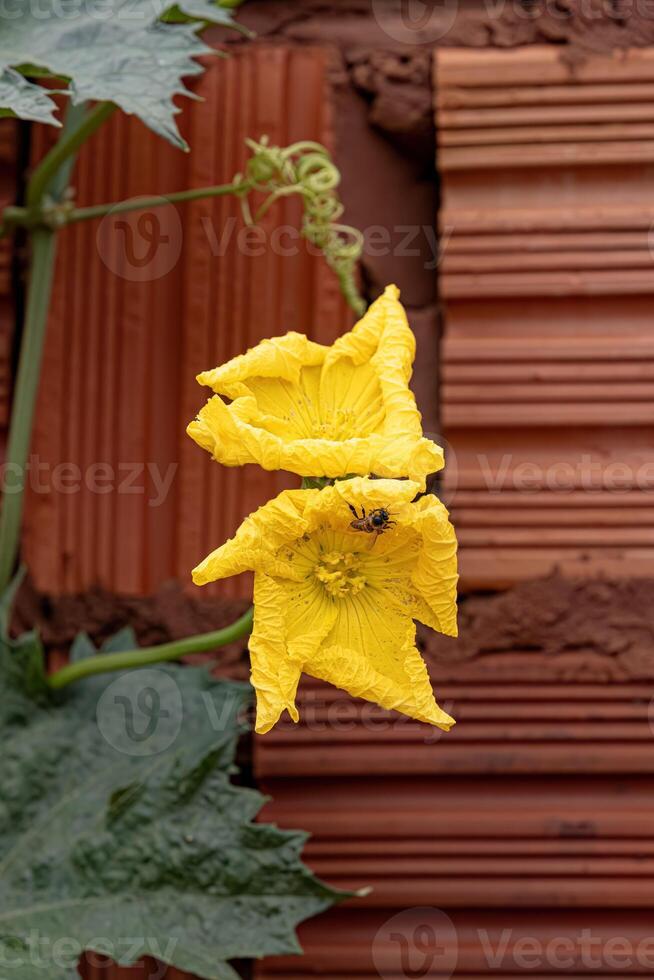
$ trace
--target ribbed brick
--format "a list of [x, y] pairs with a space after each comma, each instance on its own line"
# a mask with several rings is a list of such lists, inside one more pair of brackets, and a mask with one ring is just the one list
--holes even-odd
[[654, 351], [649, 318], [654, 287], [652, 242], [651, 161], [654, 157], [654, 55], [652, 49], [589, 58], [572, 69], [551, 45], [514, 50], [439, 50], [435, 58], [436, 120], [439, 143], [437, 162], [442, 175], [440, 227], [444, 243], [438, 281], [445, 308], [441, 376], [441, 420], [450, 448], [443, 486], [459, 531], [463, 588], [501, 587], [560, 568], [573, 574], [647, 575], [654, 556], [654, 510], [647, 506], [654, 484], [654, 456], [649, 433], [654, 422]]
[[[54, 593], [74, 592], [98, 584], [123, 593], [145, 594], [172, 577], [188, 583], [190, 568], [234, 531], [246, 514], [294, 479], [253, 468], [228, 470], [218, 466], [184, 434], [185, 427], [209, 395], [195, 383], [195, 374], [245, 350], [265, 336], [296, 329], [329, 343], [351, 320], [332, 272], [300, 242], [278, 237], [281, 226], [300, 227], [301, 207], [291, 199], [272, 208], [258, 230], [245, 237], [238, 201], [223, 198], [120, 216], [109, 228], [97, 221], [71, 226], [62, 233], [32, 452], [50, 469], [40, 472], [45, 492], [30, 492], [25, 527], [25, 556], [39, 589]], [[330, 110], [325, 88], [325, 57], [320, 49], [259, 46], [222, 60], [212, 59], [195, 90], [203, 100], [186, 107], [181, 124], [193, 150], [187, 155], [165, 145], [136, 122], [117, 114], [82, 152], [74, 177], [79, 202], [85, 204], [230, 181], [246, 164], [245, 138], [265, 135], [281, 146], [299, 139], [331, 140]], [[157, 507], [154, 474], [175, 473], [169, 492]], [[213, 588], [227, 594], [247, 594], [251, 586], [245, 577]], [[111, 492], [93, 492], [92, 477], [104, 488], [113, 480]], [[83, 475], [79, 491], [68, 491], [79, 471]], [[37, 154], [46, 136], [36, 130]], [[73, 464], [70, 471], [55, 470], [59, 463]], [[59, 475], [59, 490], [53, 487], [53, 475]], [[289, 242], [297, 254], [285, 255]]]

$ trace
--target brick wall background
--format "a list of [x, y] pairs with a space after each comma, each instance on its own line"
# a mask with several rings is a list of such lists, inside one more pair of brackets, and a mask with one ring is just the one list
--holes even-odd
[[571, 574], [649, 575], [654, 555], [652, 426], [654, 422], [654, 343], [650, 323], [654, 278], [652, 271], [652, 185], [654, 181], [654, 51], [650, 49], [590, 57], [572, 69], [555, 48], [537, 45], [511, 51], [440, 50], [434, 58], [438, 159], [442, 193], [439, 223], [444, 242], [440, 284], [444, 313], [441, 380], [442, 416], [445, 435], [456, 452], [456, 465], [446, 470], [445, 481], [459, 535], [464, 586], [498, 588], [560, 568]]
[[[402, 74], [402, 57], [381, 58], [361, 45], [360, 31], [337, 50], [312, 38], [258, 42], [211, 66], [197, 89], [207, 100], [187, 108], [184, 127], [194, 151], [188, 158], [168, 149], [136, 125], [117, 117], [83, 154], [75, 178], [83, 202], [227, 180], [244, 164], [242, 137], [266, 132], [278, 143], [309, 137], [336, 146], [350, 218], [385, 202], [364, 190], [381, 167], [391, 196], [397, 164], [399, 208], [414, 216], [441, 191], [437, 222], [445, 238], [440, 266], [414, 280], [404, 257], [401, 275], [419, 334], [418, 385], [430, 431], [441, 421], [451, 452], [443, 489], [459, 529], [464, 590], [502, 588], [559, 567], [573, 573], [650, 574], [652, 505], [646, 490], [612, 484], [652, 461], [651, 260], [649, 238], [654, 180], [654, 56], [650, 48], [624, 56], [593, 55], [570, 67], [554, 48], [424, 50]], [[651, 635], [644, 638], [640, 666], [618, 672], [613, 661], [586, 648], [545, 653], [489, 635], [478, 652], [429, 662], [442, 703], [453, 705], [460, 725], [436, 742], [430, 730], [368, 709], [318, 684], [304, 684], [301, 726], [281, 726], [254, 744], [255, 778], [273, 797], [263, 817], [312, 831], [307, 861], [332, 882], [349, 887], [373, 886], [372, 893], [311, 922], [300, 931], [306, 956], [255, 965], [256, 978], [397, 980], [404, 975], [385, 923], [400, 912], [409, 935], [420, 924], [423, 905], [444, 909], [458, 932], [458, 978], [515, 977], [516, 966], [490, 968], [482, 936], [496, 949], [503, 936], [576, 940], [587, 927], [602, 940], [622, 935], [635, 943], [650, 934], [654, 863], [652, 754], [648, 707], [652, 694]], [[114, 233], [108, 246], [93, 224], [69, 229], [63, 235], [33, 451], [46, 463], [155, 463], [163, 470], [178, 463], [172, 492], [161, 507], [149, 508], [147, 494], [32, 494], [26, 518], [25, 553], [39, 588], [52, 593], [82, 590], [96, 583], [134, 594], [147, 593], [172, 576], [187, 580], [189, 567], [233, 530], [244, 514], [283, 485], [283, 477], [218, 468], [184, 436], [184, 426], [204, 397], [193, 375], [277, 330], [299, 329], [328, 342], [350, 321], [332, 277], [319, 258], [219, 251], [214, 237], [239, 213], [230, 201], [160, 213], [161, 224]], [[389, 131], [388, 72], [398, 87], [425, 84], [439, 147], [427, 178], [405, 164], [418, 150]], [[159, 233], [183, 244], [170, 272], [142, 283], [133, 278], [124, 242]], [[354, 79], [354, 113], [339, 123], [332, 109]], [[299, 220], [297, 205], [291, 202], [267, 218], [266, 229]], [[386, 265], [366, 256], [363, 281], [373, 292]], [[611, 970], [586, 968], [578, 959], [570, 978], [596, 980]], [[131, 975], [109, 966], [87, 970], [87, 980]], [[435, 185], [419, 199], [399, 194], [422, 179]], [[0, 322], [12, 323], [0, 281]], [[355, 129], [371, 136], [348, 155]], [[561, 974], [549, 965], [533, 975], [542, 980]], [[247, 595], [245, 579], [226, 587]], [[590, 484], [577, 464], [587, 455]]]
[[[303, 246], [281, 239], [276, 249], [270, 240], [279, 226], [300, 227], [301, 209], [297, 201], [282, 202], [262, 221], [261, 237], [244, 238], [239, 204], [232, 198], [218, 198], [116, 219], [74, 225], [62, 232], [32, 453], [52, 471], [61, 460], [82, 474], [80, 493], [32, 492], [28, 501], [24, 540], [24, 553], [38, 589], [55, 594], [77, 592], [95, 585], [130, 595], [147, 594], [174, 577], [188, 584], [192, 567], [233, 532], [244, 516], [289, 483], [287, 478], [251, 467], [227, 471], [217, 465], [185, 435], [185, 427], [210, 394], [194, 381], [197, 373], [224, 361], [271, 334], [297, 330], [329, 343], [351, 320], [332, 272]], [[182, 127], [194, 152], [184, 155], [118, 113], [82, 152], [73, 178], [82, 204], [229, 182], [245, 166], [245, 137], [267, 134], [273, 144], [285, 145], [303, 138], [331, 144], [330, 102], [326, 96], [325, 57], [320, 49], [263, 46], [246, 49], [228, 60], [213, 59], [194, 90], [204, 100], [186, 107]], [[113, 491], [98, 493], [88, 487], [97, 463], [107, 464]], [[251, 583], [245, 578], [208, 587], [222, 594], [250, 595]], [[161, 504], [153, 473], [172, 476], [171, 489]], [[35, 132], [36, 155], [49, 134]]]

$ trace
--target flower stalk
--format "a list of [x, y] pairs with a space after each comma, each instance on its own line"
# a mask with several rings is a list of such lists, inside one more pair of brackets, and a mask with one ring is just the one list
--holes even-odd
[[186, 638], [155, 646], [117, 653], [100, 654], [67, 665], [49, 676], [48, 683], [51, 689], [58, 690], [78, 680], [100, 674], [129, 669], [136, 669], [161, 662], [178, 660], [187, 655], [210, 651], [237, 641], [251, 632], [253, 620], [253, 611], [251, 607], [235, 622], [219, 630]]
[[60, 194], [67, 188], [76, 153], [88, 139], [110, 116], [116, 107], [111, 103], [101, 102], [80, 117], [82, 106], [70, 106], [70, 111], [67, 117], [67, 124], [62, 131], [62, 135], [52, 149], [47, 153], [34, 170], [29, 182], [26, 195], [27, 209], [42, 207], [45, 196], [51, 191], [52, 184], [63, 175], [64, 179]]

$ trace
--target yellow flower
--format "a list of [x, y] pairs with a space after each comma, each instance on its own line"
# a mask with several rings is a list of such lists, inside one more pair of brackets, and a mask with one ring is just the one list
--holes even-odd
[[424, 485], [426, 475], [443, 467], [443, 450], [422, 436], [421, 417], [409, 386], [416, 343], [394, 285], [389, 287], [354, 327], [329, 347], [311, 341], [295, 332], [267, 340], [216, 369], [199, 374], [197, 380], [216, 391], [186, 431], [219, 462], [231, 467], [254, 462], [269, 470], [283, 469], [304, 476], [342, 477], [348, 474], [408, 477]]
[[[455, 721], [435, 703], [427, 670], [415, 644], [414, 618], [445, 634], [456, 636], [456, 539], [444, 505], [431, 494], [411, 503], [420, 487], [413, 481], [353, 478], [323, 489], [286, 490], [246, 519], [233, 538], [209, 556], [193, 571], [193, 582], [200, 585], [248, 570], [255, 570], [255, 617], [250, 646], [253, 684], [257, 692], [257, 733], [269, 732], [285, 708], [296, 722], [295, 692], [302, 672], [327, 681], [355, 695], [447, 730]], [[386, 508], [396, 523], [379, 535], [353, 529], [350, 503], [358, 512]]]

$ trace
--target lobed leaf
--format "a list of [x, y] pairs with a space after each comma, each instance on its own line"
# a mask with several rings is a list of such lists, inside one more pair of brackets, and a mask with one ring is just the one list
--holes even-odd
[[[41, 645], [34, 633], [15, 642], [6, 633], [6, 603], [0, 606], [0, 735], [3, 747], [0, 763], [0, 961], [3, 980], [70, 980], [77, 977], [76, 963], [82, 950], [94, 950], [128, 966], [146, 954], [210, 980], [238, 980], [229, 959], [299, 952], [294, 926], [344, 897], [317, 880], [299, 859], [305, 835], [252, 822], [264, 800], [258, 792], [231, 784], [235, 747], [251, 692], [248, 685], [214, 680], [207, 669], [167, 665], [85, 679], [55, 697], [46, 686]], [[131, 648], [134, 639], [127, 630], [105, 646], [113, 650]], [[75, 644], [76, 657], [95, 653], [87, 636]]]
[[40, 122], [46, 122], [56, 126], [61, 125], [53, 114], [54, 102], [44, 89], [37, 85], [31, 83], [17, 71], [11, 68], [5, 68], [0, 77], [0, 114], [4, 116], [17, 116], [24, 119]]
[[0, 34], [0, 109], [26, 119], [58, 125], [54, 113], [56, 106], [49, 92], [24, 76], [35, 74], [70, 79], [69, 95], [75, 104], [87, 100], [113, 102], [127, 113], [136, 115], [152, 130], [176, 145], [186, 148], [173, 117], [180, 111], [173, 101], [176, 95], [188, 95], [182, 79], [204, 71], [195, 58], [212, 50], [197, 36], [199, 28], [208, 23], [237, 27], [230, 11], [207, 0], [87, 0], [14, 0], [3, 19]]

